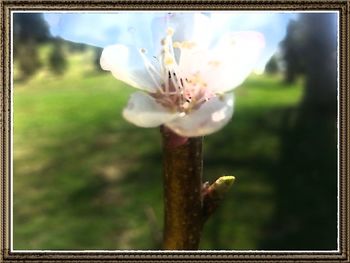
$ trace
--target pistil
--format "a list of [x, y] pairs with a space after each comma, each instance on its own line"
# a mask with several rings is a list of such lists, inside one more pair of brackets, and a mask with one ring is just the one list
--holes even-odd
[[[171, 28], [167, 28], [166, 37], [161, 40], [162, 49], [160, 53], [159, 66], [159, 70], [151, 63], [146, 56], [146, 49], [140, 49], [140, 53], [144, 61], [148, 73], [151, 77], [153, 81], [157, 86], [157, 92], [149, 95], [154, 97], [158, 103], [171, 110], [179, 112], [185, 115], [189, 113], [194, 109], [198, 109], [201, 105], [210, 99], [214, 94], [208, 95], [206, 88], [207, 84], [202, 79], [199, 72], [186, 76], [182, 76], [183, 72], [180, 71], [174, 54], [174, 48], [179, 48], [181, 50], [185, 48], [190, 49], [197, 45], [193, 42], [186, 41], [179, 43], [178, 41], [173, 44], [172, 37], [175, 31]], [[158, 83], [157, 79], [161, 79], [161, 83]]]

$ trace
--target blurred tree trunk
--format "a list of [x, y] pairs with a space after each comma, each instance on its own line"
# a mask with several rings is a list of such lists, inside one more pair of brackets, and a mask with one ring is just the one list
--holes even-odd
[[301, 49], [300, 51], [303, 57], [305, 70], [306, 80], [303, 102], [303, 106], [315, 108], [327, 108], [331, 107], [335, 110], [337, 102], [337, 53], [336, 25], [335, 16], [332, 14], [325, 14], [314, 13], [310, 14], [303, 14], [301, 17], [301, 25], [300, 34], [304, 36], [301, 45]]
[[286, 67], [284, 77], [284, 81], [289, 84], [295, 82], [297, 76], [302, 69], [300, 62], [298, 50], [298, 41], [299, 43], [298, 35], [299, 21], [294, 21], [292, 20], [289, 24], [287, 29], [287, 33], [285, 38], [281, 43], [283, 55], [284, 62]]
[[303, 71], [305, 78], [304, 94], [299, 106], [296, 110], [289, 110], [285, 117], [281, 137], [281, 156], [273, 178], [276, 190], [276, 204], [275, 215], [268, 229], [268, 238], [260, 245], [266, 249], [337, 249], [337, 243], [337, 118], [337, 101], [336, 18], [335, 14], [305, 13], [301, 15], [295, 35], [298, 37], [298, 41], [294, 41], [298, 55], [299, 65], [303, 65]]

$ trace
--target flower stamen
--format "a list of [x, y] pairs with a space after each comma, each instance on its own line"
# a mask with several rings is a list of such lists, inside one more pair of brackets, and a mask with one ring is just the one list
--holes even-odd
[[[183, 113], [183, 117], [194, 109], [198, 109], [202, 104], [210, 99], [215, 94], [207, 94], [206, 89], [207, 83], [205, 83], [201, 77], [200, 72], [185, 76], [181, 75], [184, 74], [178, 69], [178, 65], [174, 53], [174, 48], [180, 48], [180, 52], [184, 49], [189, 49], [194, 47], [196, 43], [188, 41], [178, 42], [173, 43], [172, 38], [174, 31], [172, 28], [167, 28], [166, 35], [161, 41], [162, 49], [160, 55], [160, 67], [160, 72], [157, 72], [157, 76], [163, 76], [163, 82], [158, 89], [160, 91], [151, 95], [161, 104], [169, 109]], [[149, 65], [149, 74], [152, 74], [155, 69], [153, 65]], [[151, 64], [146, 58], [144, 54], [146, 50], [142, 49], [140, 51], [148, 64]], [[210, 61], [209, 64], [216, 66], [220, 62], [214, 61]]]
[[159, 73], [156, 69], [150, 62], [146, 56], [145, 53], [146, 55], [147, 50], [143, 48], [142, 47], [139, 51], [140, 54], [142, 58], [145, 65], [145, 67], [152, 80], [156, 86], [160, 91], [162, 91], [159, 86], [159, 82], [156, 79], [156, 74], [159, 79], [161, 77]]

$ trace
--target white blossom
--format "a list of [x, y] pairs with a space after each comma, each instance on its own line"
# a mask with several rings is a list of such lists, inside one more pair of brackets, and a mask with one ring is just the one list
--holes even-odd
[[[165, 125], [179, 135], [185, 137], [193, 137], [205, 135], [215, 132], [228, 123], [232, 116], [234, 104], [233, 89], [241, 84], [253, 69], [264, 45], [264, 36], [260, 33], [251, 31], [239, 32], [228, 32], [218, 37], [212, 25], [210, 17], [199, 13], [175, 13], [160, 17], [155, 17], [151, 24], [151, 29], [143, 29], [150, 34], [143, 34], [141, 41], [139, 36], [135, 36], [135, 43], [125, 42], [105, 47], [101, 56], [100, 62], [103, 69], [110, 71], [114, 77], [141, 90], [131, 95], [127, 105], [123, 111], [124, 118], [135, 125], [142, 127], [154, 127]], [[137, 30], [130, 30], [130, 34], [139, 32], [141, 28]]]

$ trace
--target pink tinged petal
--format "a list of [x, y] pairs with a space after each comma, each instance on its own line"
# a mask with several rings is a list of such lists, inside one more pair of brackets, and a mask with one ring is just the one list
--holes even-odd
[[198, 110], [192, 112], [184, 117], [180, 117], [171, 122], [166, 123], [166, 126], [181, 136], [186, 137], [194, 137], [206, 135], [213, 133], [217, 131], [227, 124], [231, 118], [233, 113], [233, 107], [234, 101], [232, 92], [218, 97], [214, 97], [209, 100], [202, 105]]
[[124, 45], [117, 44], [104, 48], [100, 60], [101, 67], [105, 70], [111, 71], [114, 77], [124, 82], [129, 85], [149, 92], [153, 92], [160, 87], [161, 80], [157, 74], [150, 74], [149, 70], [138, 49]]
[[264, 39], [263, 35], [257, 32], [241, 32], [237, 33], [231, 33], [222, 37], [212, 51], [211, 59], [207, 62], [206, 69], [201, 71], [201, 76], [208, 86], [213, 92], [222, 93], [231, 90], [241, 84], [254, 68], [255, 67], [264, 45]]
[[207, 69], [206, 68], [209, 60], [210, 60], [208, 56], [208, 50], [206, 50], [199, 48], [195, 47], [193, 48], [182, 48], [179, 63], [179, 69], [182, 73], [182, 75], [188, 76], [192, 75]]
[[154, 98], [147, 94], [142, 92], [134, 92], [130, 97], [128, 104], [123, 111], [123, 117], [130, 122], [138, 126], [147, 128], [150, 127], [156, 127], [161, 125], [164, 123], [171, 121], [179, 116], [179, 113], [175, 113], [170, 111], [159, 104], [154, 100]]

